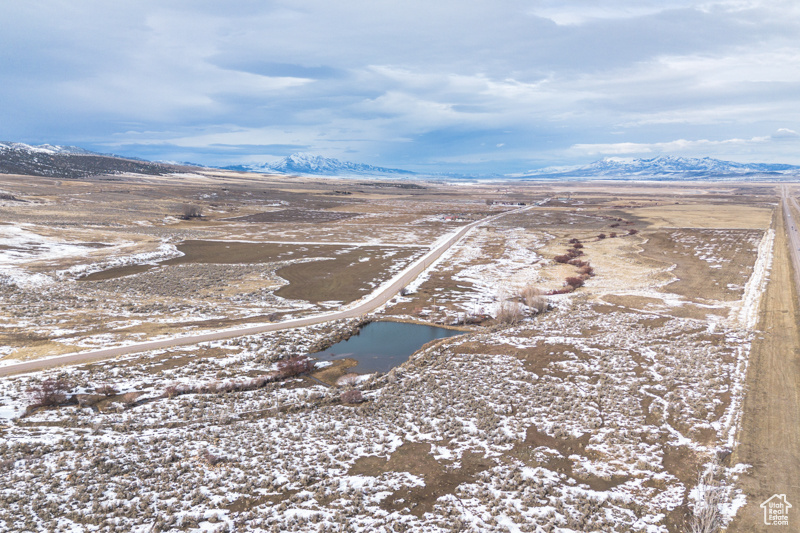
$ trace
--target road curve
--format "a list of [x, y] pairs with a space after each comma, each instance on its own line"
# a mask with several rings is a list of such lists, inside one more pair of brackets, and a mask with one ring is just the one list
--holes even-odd
[[318, 324], [330, 321], [356, 317], [372, 311], [384, 304], [419, 275], [434, 261], [476, 227], [511, 213], [517, 213], [534, 206], [528, 206], [494, 215], [466, 225], [451, 237], [410, 265], [395, 280], [366, 299], [350, 307], [329, 313], [279, 322], [246, 327], [225, 329], [201, 334], [176, 337], [110, 348], [73, 353], [9, 365], [0, 367], [0, 376], [31, 372], [60, 366], [89, 363], [119, 356], [178, 346], [189, 345], [206, 342]]

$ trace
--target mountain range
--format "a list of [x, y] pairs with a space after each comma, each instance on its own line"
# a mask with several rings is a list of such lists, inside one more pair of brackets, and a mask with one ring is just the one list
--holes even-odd
[[[740, 163], [709, 158], [693, 158], [662, 156], [649, 159], [606, 158], [583, 166], [553, 167], [512, 174], [484, 176], [463, 176], [455, 174], [433, 175], [398, 169], [380, 167], [297, 152], [274, 163], [230, 166], [224, 168], [230, 170], [260, 173], [356, 177], [445, 179], [449, 180], [500, 179], [548, 180], [721, 180], [738, 181], [800, 178], [800, 166], [782, 164]], [[78, 178], [90, 176], [129, 173], [160, 175], [196, 170], [201, 165], [152, 162], [126, 157], [92, 152], [73, 146], [40, 145], [36, 146], [12, 142], [0, 142], [0, 173], [33, 175], [60, 178]]]
[[342, 161], [337, 159], [302, 153], [295, 153], [284, 158], [277, 162], [251, 165], [241, 165], [225, 167], [226, 169], [259, 173], [306, 174], [332, 176], [375, 176], [412, 177], [418, 175], [410, 171], [380, 167], [365, 164]]
[[642, 179], [673, 180], [756, 179], [800, 177], [800, 166], [781, 164], [740, 163], [709, 158], [690, 158], [670, 156], [660, 156], [649, 159], [632, 159], [612, 158], [596, 161], [588, 165], [564, 167], [552, 167], [511, 175], [516, 178], [543, 179]]
[[164, 175], [188, 170], [186, 166], [152, 162], [112, 155], [96, 153], [72, 146], [58, 146], [46, 144], [35, 146], [13, 142], [0, 142], [0, 173], [28, 175], [69, 179], [75, 179], [98, 175], [110, 175], [128, 173], [154, 175]]

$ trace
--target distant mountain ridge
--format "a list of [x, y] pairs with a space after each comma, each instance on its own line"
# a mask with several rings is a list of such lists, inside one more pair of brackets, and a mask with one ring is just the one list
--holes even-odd
[[[662, 156], [646, 159], [608, 158], [580, 166], [551, 167], [504, 175], [423, 174], [411, 171], [351, 162], [305, 153], [295, 153], [276, 162], [260, 164], [228, 166], [223, 169], [246, 172], [351, 177], [416, 178], [464, 181], [524, 179], [547, 180], [587, 180], [594, 179], [617, 180], [719, 180], [738, 181], [779, 179], [800, 179], [800, 166], [784, 164], [740, 163], [707, 157], [697, 158]], [[92, 152], [79, 147], [44, 144], [36, 146], [15, 142], [0, 142], [0, 173], [33, 175], [60, 178], [79, 178], [96, 175], [109, 175], [127, 173], [162, 175], [195, 170], [201, 166], [189, 163], [153, 162], [135, 158]]]
[[164, 175], [184, 171], [187, 167], [96, 153], [74, 146], [61, 146], [46, 144], [36, 146], [14, 142], [0, 142], [0, 174], [17, 174], [70, 179], [84, 178], [89, 176], [128, 173], [155, 175]]
[[262, 173], [305, 174], [333, 176], [342, 176], [353, 175], [357, 176], [380, 175], [403, 176], [411, 177], [418, 174], [411, 171], [373, 166], [371, 165], [338, 160], [338, 159], [303, 153], [295, 153], [277, 162], [251, 165], [240, 165], [225, 167], [227, 169]]
[[582, 178], [631, 179], [676, 179], [680, 180], [760, 177], [791, 177], [800, 175], [800, 166], [782, 164], [740, 163], [715, 159], [710, 157], [698, 158], [690, 158], [671, 156], [660, 156], [649, 159], [631, 159], [609, 158], [581, 166], [561, 167], [552, 167], [529, 171], [521, 174], [515, 174], [514, 177], [527, 178], [577, 179]]

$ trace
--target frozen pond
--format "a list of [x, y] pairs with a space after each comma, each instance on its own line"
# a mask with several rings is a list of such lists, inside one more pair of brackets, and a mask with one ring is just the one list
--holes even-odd
[[382, 321], [371, 323], [362, 328], [361, 333], [313, 355], [323, 361], [349, 358], [357, 360], [359, 364], [350, 370], [360, 373], [386, 372], [405, 361], [425, 344], [433, 340], [459, 335], [465, 332], [431, 326], [409, 323]]

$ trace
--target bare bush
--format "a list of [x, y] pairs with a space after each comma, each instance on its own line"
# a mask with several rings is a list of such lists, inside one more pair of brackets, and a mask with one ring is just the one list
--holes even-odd
[[609, 235], [610, 238], [615, 238], [617, 237], [617, 233], [615, 232], [611, 232]]
[[496, 319], [499, 323], [511, 325], [520, 322], [524, 316], [522, 307], [518, 302], [504, 298], [500, 300], [497, 311]]
[[549, 292], [549, 295], [553, 295], [566, 294], [573, 292], [576, 288], [571, 285], [567, 285], [561, 289], [553, 290]]
[[106, 396], [113, 396], [118, 394], [118, 389], [110, 384], [104, 384], [96, 387], [96, 393]]
[[313, 360], [304, 355], [299, 355], [278, 362], [278, 372], [281, 377], [290, 377], [299, 375], [310, 371], [314, 367], [315, 363]]
[[568, 242], [571, 244], [575, 244], [580, 243], [580, 240], [576, 238], [571, 238]]
[[571, 276], [566, 278], [565, 279], [566, 284], [573, 287], [573, 288], [577, 288], [583, 286], [584, 282], [583, 278], [579, 277], [575, 277]]
[[536, 296], [526, 303], [532, 314], [540, 314], [546, 311], [549, 305], [546, 298], [543, 296]]
[[362, 403], [364, 400], [363, 396], [360, 390], [356, 389], [353, 389], [342, 392], [340, 396], [340, 400], [344, 403], [349, 404], [353, 404]]
[[575, 249], [580, 249], [584, 248], [584, 245], [579, 242], [575, 243], [573, 245], [574, 250]]
[[520, 298], [533, 314], [538, 314], [547, 310], [548, 305], [547, 300], [543, 295], [543, 291], [538, 287], [528, 283], [520, 292]]
[[594, 274], [594, 270], [592, 266], [587, 263], [587, 264], [581, 266], [578, 270], [578, 272], [582, 275], [589, 276], [593, 276]]
[[633, 229], [633, 228], [628, 230], [628, 235], [634, 235], [638, 234], [639, 231], [637, 229]]
[[63, 379], [47, 379], [39, 383], [28, 388], [28, 392], [31, 396], [32, 402], [31, 407], [54, 406], [67, 402], [68, 393], [72, 388], [71, 384]]
[[571, 259], [569, 255], [558, 255], [553, 258], [555, 262], [560, 263], [566, 263]]
[[358, 382], [360, 378], [360, 375], [355, 373], [348, 373], [343, 375], [336, 380], [336, 386], [355, 386]]
[[221, 462], [222, 458], [214, 454], [207, 449], [206, 448], [201, 455], [202, 460], [209, 466], [213, 466]]
[[180, 389], [179, 384], [170, 384], [164, 388], [164, 393], [166, 397], [171, 398], [178, 395], [182, 393]]
[[182, 209], [183, 214], [182, 218], [187, 219], [202, 217], [202, 210], [200, 206], [188, 204], [183, 204]]
[[720, 506], [724, 501], [725, 490], [719, 479], [720, 469], [719, 464], [715, 460], [704, 472], [699, 473], [697, 490], [701, 497], [695, 503], [693, 514], [689, 522], [689, 532], [694, 533], [717, 533], [723, 525], [723, 518], [720, 511]]
[[605, 233], [601, 233], [596, 237], [600, 240], [607, 238]]

